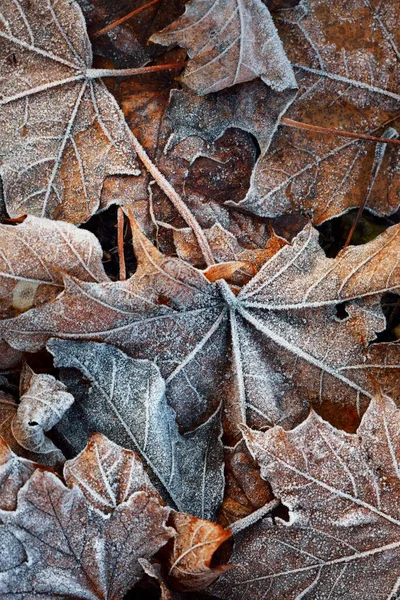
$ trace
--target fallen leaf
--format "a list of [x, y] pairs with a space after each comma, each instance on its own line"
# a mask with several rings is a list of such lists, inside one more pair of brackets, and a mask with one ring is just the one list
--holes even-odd
[[214, 554], [218, 549], [231, 535], [230, 531], [212, 522], [199, 519], [188, 514], [172, 512], [170, 519], [171, 524], [177, 532], [172, 542], [172, 550], [167, 555], [166, 567], [168, 571], [168, 580], [175, 589], [185, 591], [194, 591], [204, 589], [213, 583], [223, 572], [233, 567], [222, 565], [211, 568], [211, 562]]
[[289, 509], [289, 521], [263, 519], [237, 535], [231, 562], [239, 567], [222, 576], [211, 591], [219, 597], [234, 600], [246, 597], [256, 600], [263, 598], [293, 600], [300, 597], [356, 599], [375, 598], [394, 598], [399, 588], [400, 522], [399, 504], [400, 412], [390, 399], [382, 397], [371, 401], [356, 435], [350, 435], [335, 429], [312, 412], [306, 421], [288, 433], [278, 426], [264, 433], [245, 429], [244, 435], [251, 452], [261, 466], [263, 477], [269, 480], [275, 493]]
[[213, 518], [222, 499], [224, 484], [220, 418], [219, 411], [200, 427], [192, 432], [180, 436], [173, 411], [168, 405], [165, 396], [165, 384], [156, 365], [146, 360], [133, 360], [116, 348], [104, 344], [53, 340], [47, 346], [54, 356], [56, 367], [77, 368], [92, 385], [87, 393], [82, 392], [76, 394], [76, 402], [55, 429], [75, 452], [82, 449], [90, 433], [100, 431], [114, 441], [138, 451], [150, 469], [161, 492], [168, 495], [180, 510], [186, 510], [203, 517]]
[[102, 265], [102, 249], [95, 236], [68, 223], [56, 222], [32, 216], [28, 216], [20, 225], [0, 225], [0, 314], [4, 318], [26, 311], [33, 306], [37, 306], [55, 297], [63, 288], [63, 275], [67, 273], [84, 281], [108, 281]]
[[280, 40], [269, 11], [260, 0], [223, 0], [216, 4], [215, 0], [191, 0], [186, 6], [185, 14], [171, 25], [160, 32], [151, 36], [151, 41], [165, 45], [178, 44], [187, 49], [190, 59], [182, 77], [183, 83], [202, 95], [219, 90], [260, 77], [268, 85], [279, 91], [296, 87], [296, 81], [290, 64], [286, 57]]
[[[276, 20], [285, 49], [293, 65], [299, 87], [298, 96], [284, 117], [307, 124], [384, 137], [388, 122], [398, 123], [400, 73], [396, 43], [397, 8], [390, 1], [377, 4], [358, 0], [351, 2], [341, 0], [332, 6], [324, 0], [310, 0], [293, 8], [276, 12]], [[367, 206], [374, 214], [387, 215], [396, 211], [400, 203], [400, 180], [396, 148], [389, 145], [382, 152], [382, 165], [375, 179], [372, 173], [375, 145], [365, 141], [345, 139], [339, 136], [312, 132], [285, 126], [279, 128], [268, 151], [258, 161], [247, 197], [234, 205], [262, 216], [274, 217], [286, 213], [301, 210], [312, 216], [314, 223], [319, 224], [361, 204], [371, 185]]]
[[40, 465], [19, 457], [12, 451], [4, 439], [0, 436], [0, 510], [8, 511], [15, 510], [17, 503], [17, 496], [19, 491], [37, 468], [45, 468]]
[[41, 454], [57, 453], [62, 459], [62, 454], [50, 439], [45, 435], [62, 417], [74, 402], [73, 396], [67, 392], [64, 384], [47, 374], [37, 374], [32, 371], [29, 366], [24, 365], [25, 373], [22, 377], [29, 380], [27, 388], [21, 396], [16, 413], [12, 420], [11, 425], [12, 434], [19, 445], [30, 452]]
[[157, 552], [173, 534], [173, 530], [165, 525], [170, 510], [161, 505], [155, 498], [142, 491], [135, 492], [109, 515], [101, 514], [93, 509], [79, 487], [68, 488], [52, 474], [35, 471], [18, 495], [18, 506], [14, 512], [1, 512], [1, 518], [7, 526], [0, 531], [8, 543], [9, 553], [5, 556], [1, 553], [0, 574], [0, 588], [3, 600], [9, 600], [19, 595], [24, 598], [39, 597], [53, 599], [64, 597], [122, 600], [125, 593], [142, 577], [142, 568], [138, 562], [138, 558], [149, 558]]
[[[75, 280], [66, 280], [66, 289], [54, 302], [0, 323], [0, 328], [7, 342], [20, 349], [33, 351], [41, 347], [52, 335], [80, 340], [95, 339], [115, 344], [132, 356], [156, 360], [166, 381], [168, 401], [175, 410], [178, 422], [186, 429], [191, 429], [212, 415], [224, 397], [223, 421], [228, 439], [237, 440], [237, 424], [247, 421], [257, 427], [275, 423], [293, 426], [306, 416], [310, 401], [320, 411], [329, 410], [335, 423], [352, 430], [377, 389], [368, 372], [368, 345], [386, 325], [376, 295], [399, 289], [398, 226], [390, 228], [370, 243], [348, 248], [335, 259], [327, 258], [318, 243], [318, 232], [308, 225], [291, 244], [280, 249], [236, 297], [223, 280], [211, 285], [199, 271], [177, 259], [164, 257], [144, 239], [136, 240], [139, 265], [137, 273], [128, 281], [108, 284], [81, 283]], [[379, 383], [384, 387], [392, 369], [379, 361], [375, 365]], [[340, 320], [336, 314], [336, 305], [346, 302], [346, 318]]]
[[106, 514], [110, 514], [121, 504], [127, 501], [132, 494], [139, 491], [143, 491], [161, 501], [160, 497], [151, 483], [137, 455], [133, 452], [114, 443], [101, 434], [97, 433], [91, 435], [85, 448], [78, 456], [66, 462], [62, 473], [67, 484], [71, 489], [74, 485], [80, 488], [83, 494], [92, 507]]
[[63, 0], [51, 5], [39, 0], [3, 3], [0, 22], [1, 51], [0, 112], [1, 145], [0, 158], [0, 173], [3, 179], [5, 201], [9, 215], [16, 216], [27, 213], [78, 223], [85, 221], [98, 209], [104, 178], [111, 174], [123, 174], [138, 175], [137, 164], [129, 130], [117, 104], [92, 68], [92, 53], [82, 13], [77, 3]]

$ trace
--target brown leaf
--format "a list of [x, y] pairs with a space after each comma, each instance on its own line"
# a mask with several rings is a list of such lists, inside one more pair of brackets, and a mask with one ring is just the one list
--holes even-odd
[[79, 487], [67, 488], [53, 474], [36, 471], [19, 493], [17, 510], [1, 515], [8, 529], [1, 530], [2, 538], [6, 537], [9, 553], [0, 557], [1, 584], [2, 598], [8, 600], [19, 594], [25, 598], [38, 597], [53, 599], [64, 597], [122, 600], [126, 592], [141, 578], [142, 570], [138, 558], [151, 558], [175, 532], [166, 526], [169, 510], [144, 491], [137, 491], [107, 516], [94, 510], [88, 502]]
[[77, 457], [65, 463], [63, 472], [66, 483], [71, 489], [74, 485], [80, 488], [87, 501], [93, 507], [106, 514], [112, 513], [118, 506], [127, 501], [132, 494], [139, 491], [147, 492], [148, 496], [152, 496], [162, 504], [162, 500], [150, 481], [139, 458], [135, 453], [120, 446], [107, 439], [103, 434], [95, 433], [90, 436], [87, 446]]
[[15, 510], [17, 505], [17, 496], [19, 491], [37, 468], [44, 468], [41, 465], [19, 457], [12, 451], [4, 439], [0, 436], [0, 510], [6, 510], [8, 511]]
[[[241, 263], [240, 270], [235, 269], [232, 273], [224, 272], [218, 277], [214, 279], [225, 279], [236, 285], [243, 286], [255, 275], [265, 262], [287, 243], [284, 239], [277, 236], [272, 232], [265, 248], [246, 249], [241, 246], [233, 235], [217, 224], [209, 229], [204, 231], [215, 259], [219, 263], [235, 264]], [[174, 231], [174, 241], [178, 255], [181, 259], [198, 266], [203, 263], [203, 258], [195, 237], [193, 233], [189, 228]], [[211, 282], [208, 276], [209, 267], [204, 273]], [[210, 268], [220, 269], [220, 264]]]
[[152, 36], [151, 41], [166, 45], [177, 44], [188, 49], [190, 60], [182, 78], [183, 82], [198, 93], [203, 95], [260, 77], [268, 85], [279, 91], [296, 87], [296, 81], [289, 62], [286, 57], [268, 9], [260, 0], [224, 0], [217, 5], [214, 0], [191, 0], [187, 5], [183, 16], [161, 32]]
[[[391, 2], [373, 3], [356, 0], [349, 2], [341, 0], [333, 5], [322, 0], [312, 0], [277, 14], [277, 22], [284, 46], [295, 69], [299, 90], [297, 98], [284, 116], [308, 124], [354, 132], [385, 136], [385, 127], [398, 116], [400, 72], [396, 44], [397, 7]], [[251, 187], [245, 199], [235, 205], [260, 215], [271, 217], [299, 210], [311, 214], [316, 225], [360, 205], [369, 191], [368, 206], [374, 214], [387, 215], [396, 211], [400, 202], [400, 181], [396, 147], [381, 148], [381, 167], [376, 177], [372, 173], [376, 145], [363, 141], [351, 140], [333, 135], [310, 132], [290, 127], [280, 127], [268, 152], [261, 157], [253, 174]]]
[[35, 374], [28, 365], [24, 365], [24, 371], [22, 379], [26, 388], [21, 396], [16, 413], [12, 420], [11, 425], [12, 434], [19, 445], [30, 452], [42, 454], [56, 453], [57, 457], [62, 460], [63, 455], [49, 438], [45, 434], [61, 419], [63, 415], [70, 407], [74, 401], [73, 396], [66, 391], [66, 386], [49, 374]]
[[53, 5], [48, 5], [40, 0], [5, 3], [2, 7], [0, 26], [2, 74], [0, 81], [0, 120], [1, 140], [0, 163], [7, 209], [11, 217], [28, 213], [77, 223], [85, 221], [97, 210], [104, 179], [108, 175], [121, 173], [133, 175], [139, 174], [129, 131], [122, 114], [113, 98], [102, 83], [95, 80], [98, 75], [91, 67], [92, 53], [82, 14], [77, 3], [62, 0]]
[[201, 590], [212, 584], [228, 568], [223, 565], [211, 568], [211, 563], [213, 556], [220, 546], [231, 536], [231, 532], [212, 522], [199, 519], [188, 514], [173, 512], [170, 518], [170, 523], [178, 533], [173, 540], [172, 550], [167, 555], [166, 566], [168, 570], [168, 579], [175, 590], [192, 591]]
[[218, 519], [219, 523], [226, 527], [237, 521], [246, 517], [260, 509], [271, 501], [273, 497], [269, 484], [261, 478], [258, 464], [252, 457], [242, 439], [236, 446], [225, 448], [225, 471], [226, 481], [224, 499], [220, 509]]
[[399, 440], [400, 412], [390, 399], [382, 397], [372, 401], [365, 414], [356, 435], [350, 435], [335, 429], [312, 412], [306, 421], [289, 433], [278, 427], [263, 433], [245, 429], [244, 435], [249, 448], [262, 469], [262, 476], [270, 481], [274, 492], [289, 509], [289, 521], [263, 519], [237, 535], [231, 562], [239, 567], [222, 576], [212, 590], [218, 597], [234, 600], [248, 597], [257, 600], [263, 598], [293, 600], [300, 597], [356, 599], [394, 597], [398, 589], [400, 546], [400, 519], [399, 502], [400, 486], [399, 469], [400, 449]]
[[[369, 343], [386, 326], [377, 295], [399, 289], [399, 226], [392, 227], [368, 244], [349, 248], [334, 259], [327, 258], [318, 243], [318, 232], [308, 225], [292, 243], [279, 250], [235, 298], [224, 280], [211, 285], [201, 272], [177, 259], [151, 258], [155, 251], [139, 238], [137, 242], [143, 264], [132, 278], [126, 282], [98, 284], [68, 280], [65, 291], [55, 301], [0, 324], [0, 330], [8, 342], [19, 349], [34, 351], [43, 345], [51, 335], [79, 340], [100, 339], [119, 346], [132, 356], [156, 360], [167, 383], [167, 398], [176, 412], [178, 421], [185, 429], [191, 429], [212, 415], [224, 397], [223, 418], [228, 439], [236, 441], [238, 423], [248, 422], [258, 427], [278, 422], [291, 427], [305, 416], [311, 402], [320, 410], [331, 406], [335, 423], [348, 428], [354, 427], [354, 414], [358, 419], [377, 389], [365, 366]], [[378, 382], [384, 387], [391, 370], [378, 361], [376, 367]], [[345, 302], [348, 318], [337, 318], [336, 305]], [[398, 384], [392, 391], [398, 399]], [[392, 365], [399, 364], [392, 356]]]
[[108, 281], [102, 265], [102, 249], [97, 239], [91, 233], [77, 228], [70, 224], [29, 216], [20, 225], [0, 225], [0, 313], [3, 318], [16, 315], [53, 298], [63, 289], [63, 275], [67, 273], [84, 281]]

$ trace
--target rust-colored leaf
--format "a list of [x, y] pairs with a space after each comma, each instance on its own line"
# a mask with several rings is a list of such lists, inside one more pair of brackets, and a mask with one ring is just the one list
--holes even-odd
[[171, 524], [178, 533], [173, 539], [171, 552], [167, 554], [166, 567], [168, 571], [168, 579], [175, 589], [186, 591], [202, 590], [210, 585], [228, 568], [223, 565], [212, 568], [211, 563], [214, 554], [218, 549], [231, 535], [229, 530], [209, 521], [202, 520], [187, 514], [172, 512], [170, 519]]

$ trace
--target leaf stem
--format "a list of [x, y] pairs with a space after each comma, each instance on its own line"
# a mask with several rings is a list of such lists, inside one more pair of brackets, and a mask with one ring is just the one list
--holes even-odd
[[117, 213], [117, 224], [118, 246], [119, 268], [119, 277], [121, 281], [126, 281], [126, 268], [124, 250], [124, 243], [123, 239], [124, 235], [124, 213], [121, 207], [119, 207]]
[[137, 14], [158, 3], [161, 0], [152, 0], [144, 5], [134, 10], [122, 17], [116, 20], [99, 30], [89, 36], [93, 39], [95, 39], [107, 33], [114, 28], [117, 27], [125, 22], [130, 19]]
[[380, 137], [359, 133], [349, 132], [332, 128], [327, 128], [305, 123], [282, 117], [280, 120], [281, 124], [291, 127], [320, 133], [331, 134], [343, 137], [347, 137], [357, 139], [361, 139], [381, 143], [381, 142], [400, 145], [400, 140], [391, 138]]
[[85, 74], [88, 79], [96, 79], [104, 77], [114, 77], [131, 76], [144, 74], [154, 72], [169, 70], [185, 66], [186, 62], [178, 62], [172, 63], [137, 68], [127, 69], [87, 69]]
[[208, 266], [215, 264], [215, 261], [207, 239], [201, 227], [196, 218], [188, 207], [173, 187], [150, 158], [147, 153], [134, 134], [132, 134], [132, 140], [134, 148], [139, 158], [152, 176], [157, 184], [163, 191], [191, 229], [195, 235], [201, 251]]

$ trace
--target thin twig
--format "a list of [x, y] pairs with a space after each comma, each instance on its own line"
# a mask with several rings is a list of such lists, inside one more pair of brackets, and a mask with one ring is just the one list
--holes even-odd
[[117, 224], [118, 246], [119, 268], [119, 277], [121, 281], [126, 281], [126, 268], [124, 250], [124, 213], [121, 207], [119, 207], [117, 213]]
[[400, 145], [400, 140], [383, 137], [378, 137], [366, 134], [345, 131], [332, 128], [327, 128], [305, 123], [282, 117], [280, 120], [281, 124], [291, 127], [326, 134], [331, 134], [343, 137], [347, 137], [357, 139], [361, 139], [378, 143], [382, 142]]
[[274, 499], [259, 509], [247, 516], [233, 523], [229, 528], [234, 536], [235, 535], [244, 529], [255, 523], [280, 505], [280, 500]]
[[201, 227], [196, 218], [182, 199], [173, 187], [157, 167], [152, 161], [143, 147], [137, 139], [135, 135], [132, 135], [132, 142], [138, 156], [157, 184], [164, 192], [190, 228], [191, 228], [196, 238], [206, 263], [209, 266], [216, 263], [207, 239]]
[[132, 76], [144, 74], [154, 72], [164, 71], [173, 69], [180, 68], [186, 65], [186, 62], [177, 62], [175, 63], [171, 63], [138, 68], [126, 69], [87, 69], [85, 73], [85, 77], [89, 79], [96, 79], [106, 77], [115, 77]]
[[[347, 248], [351, 242], [355, 230], [362, 214], [366, 206], [370, 196], [382, 164], [386, 149], [387, 149], [387, 142], [380, 142], [375, 149], [375, 154], [368, 186], [363, 200], [359, 207], [359, 208], [352, 226], [347, 237], [343, 250]], [[385, 130], [384, 135], [388, 136], [382, 138], [382, 140], [398, 138], [398, 133], [394, 128], [390, 127]]]
[[158, 3], [161, 0], [153, 0], [148, 3], [134, 10], [122, 17], [114, 21], [103, 28], [92, 34], [89, 36], [93, 39], [99, 38], [98, 37], [107, 33], [114, 28], [122, 24], [137, 14], [150, 7]]

